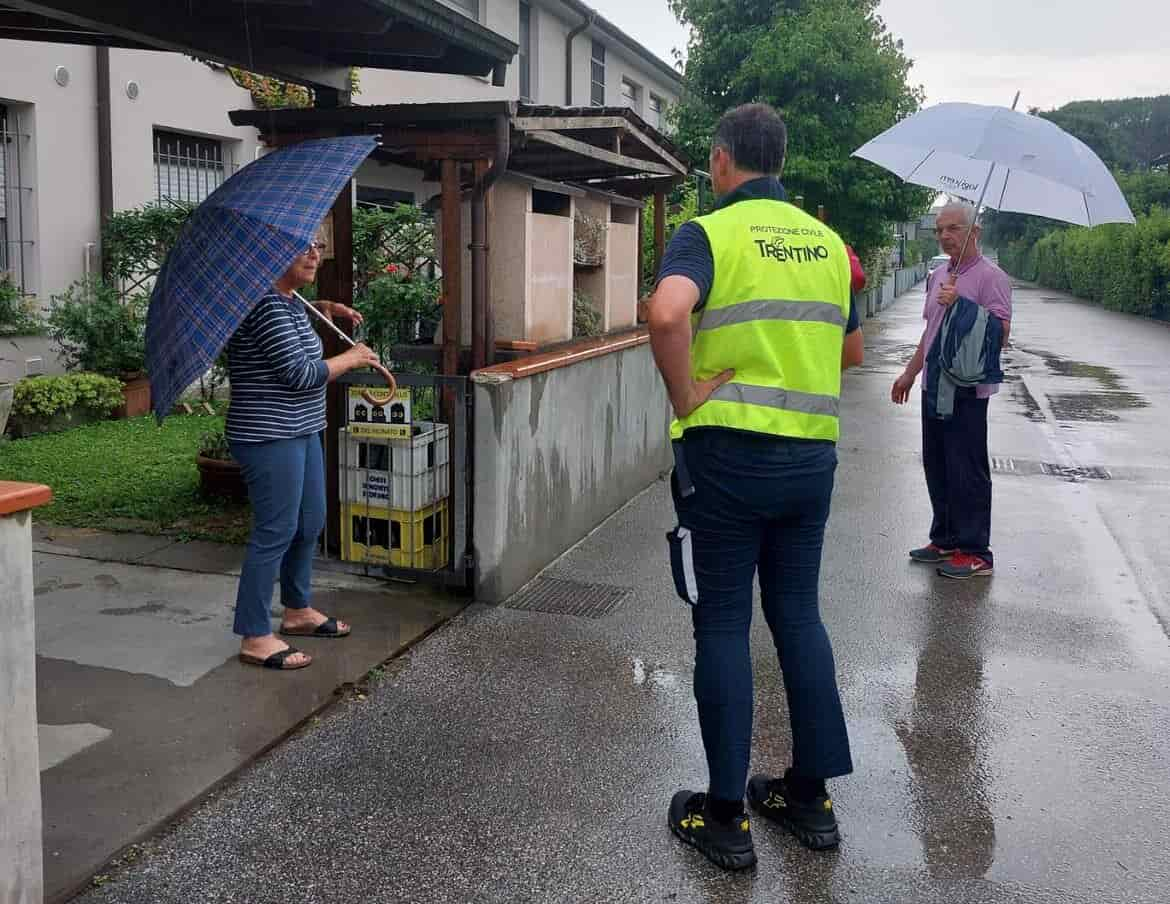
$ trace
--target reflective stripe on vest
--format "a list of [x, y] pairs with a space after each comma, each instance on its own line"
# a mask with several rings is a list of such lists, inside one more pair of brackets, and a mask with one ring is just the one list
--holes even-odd
[[847, 316], [838, 305], [828, 302], [784, 301], [757, 300], [743, 302], [715, 310], [704, 309], [699, 321], [698, 330], [716, 329], [723, 326], [761, 320], [780, 320], [829, 323], [843, 328], [847, 323]]
[[715, 279], [704, 308], [693, 316], [692, 375], [697, 379], [707, 379], [729, 368], [737, 372], [732, 381], [719, 388], [701, 408], [671, 425], [675, 439], [690, 427], [715, 426], [796, 438], [837, 441], [839, 434], [840, 361], [850, 302], [850, 264], [843, 242], [830, 228], [792, 205], [768, 200], [750, 200], [737, 203], [695, 221], [706, 233], [715, 263]]

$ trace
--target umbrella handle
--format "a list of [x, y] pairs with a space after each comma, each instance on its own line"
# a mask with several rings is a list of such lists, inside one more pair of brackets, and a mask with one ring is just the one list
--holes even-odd
[[[299, 293], [294, 290], [292, 295], [302, 302], [305, 308], [331, 329], [334, 333], [351, 347], [355, 347], [357, 343]], [[397, 391], [397, 382], [391, 372], [380, 363], [370, 365], [385, 378], [389, 391], [389, 398], [393, 398]], [[368, 403], [375, 406], [384, 404], [384, 400], [375, 399], [369, 389], [362, 391], [362, 397]]]

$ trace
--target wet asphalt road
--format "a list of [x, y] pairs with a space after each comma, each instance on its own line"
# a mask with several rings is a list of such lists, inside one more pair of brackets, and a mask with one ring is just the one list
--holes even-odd
[[[1030, 290], [1018, 292], [1007, 388], [992, 404], [997, 572], [992, 580], [954, 585], [906, 562], [904, 551], [924, 540], [929, 510], [919, 462], [918, 402], [899, 410], [888, 402], [889, 385], [918, 340], [922, 295], [913, 293], [868, 325], [868, 364], [848, 378], [838, 486], [824, 567], [823, 608], [835, 648], [857, 772], [832, 786], [845, 841], [837, 853], [815, 855], [760, 820], [753, 825], [761, 865], [750, 875], [725, 875], [673, 839], [663, 824], [670, 793], [706, 781], [689, 677], [693, 658], [688, 615], [669, 589], [662, 537], [673, 521], [664, 484], [652, 488], [554, 567], [552, 577], [630, 588], [617, 610], [598, 620], [477, 606], [391, 667], [365, 700], [352, 697], [208, 800], [102, 887], [84, 896], [84, 902], [660, 902], [1170, 902], [1170, 756], [1170, 569], [1163, 551], [1170, 526], [1169, 328]], [[754, 768], [781, 770], [789, 752], [779, 673], [761, 618], [753, 634], [758, 698]]]

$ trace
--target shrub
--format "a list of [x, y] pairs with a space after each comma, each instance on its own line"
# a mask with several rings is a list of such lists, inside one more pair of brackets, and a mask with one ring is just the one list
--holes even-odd
[[92, 373], [79, 373], [60, 376], [41, 376], [25, 378], [14, 384], [13, 413], [22, 416], [34, 418], [46, 418], [76, 408], [83, 408], [100, 415], [107, 415], [124, 402], [122, 385], [118, 380]]
[[355, 308], [363, 315], [365, 335], [370, 346], [383, 358], [387, 358], [392, 345], [412, 343], [417, 340], [429, 342], [441, 315], [441, 308], [438, 303], [440, 282], [420, 275], [411, 275], [409, 271], [396, 265], [387, 265], [386, 272], [369, 282], [361, 296], [355, 302]]
[[17, 286], [13, 284], [6, 274], [0, 273], [0, 335], [26, 335], [40, 332], [42, 327], [31, 300], [24, 297]]
[[1170, 211], [1156, 207], [1147, 214], [1139, 217], [1136, 226], [1110, 225], [1089, 229], [1079, 227], [1055, 229], [1034, 242], [1026, 238], [1007, 244], [1001, 251], [1000, 261], [1007, 271], [1020, 278], [1035, 281], [1049, 288], [1068, 292], [1114, 310], [1161, 318], [1170, 317]]
[[602, 315], [596, 308], [591, 297], [582, 291], [576, 290], [573, 296], [573, 336], [577, 338], [601, 336], [602, 332]]
[[100, 280], [74, 283], [63, 295], [54, 296], [49, 321], [49, 334], [59, 346], [68, 369], [93, 372], [109, 376], [119, 376], [140, 373], [145, 365], [145, 327], [147, 300], [145, 296], [134, 296], [122, 301], [116, 288]]

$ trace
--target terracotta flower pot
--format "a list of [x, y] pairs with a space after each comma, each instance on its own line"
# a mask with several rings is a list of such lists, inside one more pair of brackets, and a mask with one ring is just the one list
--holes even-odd
[[241, 465], [236, 460], [224, 460], [197, 455], [196, 462], [200, 475], [200, 489], [206, 495], [223, 497], [236, 501], [246, 501], [248, 497], [247, 488], [242, 473]]
[[151, 410], [151, 390], [149, 378], [141, 373], [123, 377], [123, 388], [124, 404], [115, 410], [110, 417], [114, 419], [121, 419], [139, 417], [149, 414]]

